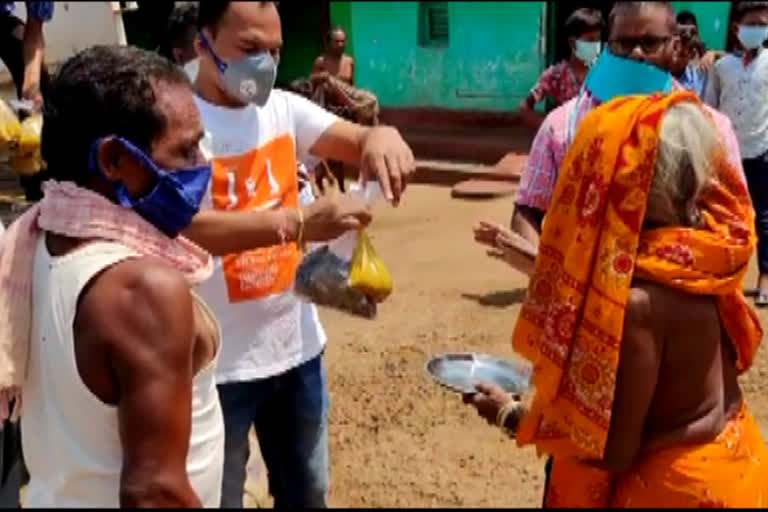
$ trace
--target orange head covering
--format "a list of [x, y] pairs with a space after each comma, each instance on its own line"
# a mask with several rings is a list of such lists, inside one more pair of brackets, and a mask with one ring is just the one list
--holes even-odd
[[736, 349], [740, 371], [750, 367], [762, 337], [760, 323], [741, 292], [742, 281], [755, 247], [754, 214], [745, 184], [726, 160], [723, 148], [718, 151], [714, 176], [701, 195], [698, 204], [703, 222], [702, 228], [673, 227], [642, 231], [643, 223], [656, 164], [662, 121], [667, 109], [678, 102], [699, 102], [694, 93], [680, 92], [665, 96], [619, 98], [599, 107], [586, 116], [565, 159], [543, 229], [535, 272], [530, 282], [528, 299], [524, 304], [514, 332], [513, 348], [533, 363], [536, 393], [530, 413], [525, 418], [517, 435], [519, 445], [535, 444], [539, 451], [564, 456], [602, 458], [610, 426], [625, 311], [633, 275], [695, 294], [717, 295], [721, 320]]

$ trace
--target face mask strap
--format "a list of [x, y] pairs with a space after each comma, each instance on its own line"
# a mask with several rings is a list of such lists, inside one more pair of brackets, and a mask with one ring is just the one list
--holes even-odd
[[157, 164], [142, 150], [128, 140], [118, 136], [114, 137], [133, 157], [137, 159], [142, 166], [154, 175], [162, 175], [166, 174], [163, 170], [159, 168]]
[[214, 60], [221, 73], [225, 72], [228, 66], [226, 62], [225, 62], [218, 56], [214, 50], [212, 45], [208, 39], [202, 31], [199, 31], [198, 34], [204, 47], [210, 54]]

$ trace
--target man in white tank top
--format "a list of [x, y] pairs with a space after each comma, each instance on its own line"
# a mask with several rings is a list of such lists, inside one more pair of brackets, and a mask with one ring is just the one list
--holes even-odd
[[[160, 56], [130, 47], [94, 47], [80, 53], [62, 65], [46, 102], [42, 148], [53, 183], [42, 202], [34, 264], [28, 377], [23, 389], [22, 445], [31, 477], [24, 506], [49, 508], [134, 507], [217, 507], [220, 500], [224, 438], [223, 421], [215, 383], [215, 365], [219, 350], [219, 327], [206, 306], [190, 291], [190, 272], [169, 255], [180, 247], [197, 251], [210, 273], [210, 256], [175, 236], [191, 222], [207, 186], [211, 169], [198, 148], [203, 132], [189, 81], [183, 71]], [[55, 187], [64, 187], [105, 210], [78, 211], [85, 230], [105, 224], [104, 235], [74, 236], [75, 227], [45, 228], [45, 207]], [[152, 246], [154, 257], [141, 249]]]

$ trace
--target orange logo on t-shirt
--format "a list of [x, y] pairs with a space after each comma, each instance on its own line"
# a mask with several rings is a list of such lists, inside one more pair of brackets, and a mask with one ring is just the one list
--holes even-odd
[[[213, 159], [213, 176], [211, 188], [213, 205], [216, 210], [249, 211], [282, 207], [298, 207], [297, 168], [294, 143], [291, 135], [285, 135], [271, 141], [264, 146], [239, 155], [217, 158]], [[241, 253], [224, 256], [222, 262], [229, 298], [232, 303], [262, 298], [288, 290], [293, 283], [300, 256], [296, 243], [252, 250]]]

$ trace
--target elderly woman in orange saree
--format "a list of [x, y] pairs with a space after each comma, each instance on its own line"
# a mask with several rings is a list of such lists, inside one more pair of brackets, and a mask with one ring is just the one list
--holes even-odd
[[596, 109], [585, 118], [562, 169], [545, 223], [527, 298], [515, 328], [512, 347], [534, 365], [532, 397], [523, 405], [489, 384], [478, 384], [478, 393], [464, 398], [484, 416], [516, 435], [518, 446], [534, 445], [540, 454], [553, 455], [554, 463], [545, 498], [546, 507], [768, 507], [768, 452], [757, 425], [747, 410], [736, 378], [751, 366], [762, 337], [760, 323], [741, 292], [742, 280], [755, 247], [754, 214], [745, 185], [728, 163], [713, 125], [693, 93], [677, 93], [666, 96], [619, 98]]

